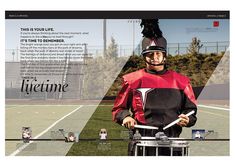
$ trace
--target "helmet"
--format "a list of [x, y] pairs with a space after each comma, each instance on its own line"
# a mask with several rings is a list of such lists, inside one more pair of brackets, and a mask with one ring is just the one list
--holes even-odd
[[151, 65], [156, 66], [165, 65], [165, 57], [164, 60], [159, 64], [153, 64], [149, 62], [146, 61], [146, 59], [145, 55], [148, 53], [159, 51], [163, 52], [164, 53], [164, 57], [166, 56], [167, 42], [167, 40], [163, 37], [162, 32], [159, 27], [158, 23], [158, 19], [142, 19], [140, 26], [143, 27], [142, 35], [143, 34], [142, 46], [142, 50], [141, 54], [146, 62], [147, 63]]
[[150, 52], [161, 51], [166, 53], [167, 43], [166, 39], [164, 37], [156, 38], [148, 38], [144, 37], [142, 41], [142, 51], [141, 55], [145, 55], [145, 54]]

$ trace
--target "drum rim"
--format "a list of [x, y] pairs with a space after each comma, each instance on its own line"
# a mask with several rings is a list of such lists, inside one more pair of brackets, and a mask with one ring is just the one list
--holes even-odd
[[141, 139], [146, 139], [144, 140], [148, 139], [152, 139], [150, 140], [157, 139], [154, 137], [146, 136], [142, 136]]
[[[185, 140], [185, 138], [183, 138], [171, 137], [167, 139], [172, 140], [174, 140], [179, 141], [177, 140], [182, 141], [180, 140]], [[150, 140], [155, 139], [156, 139], [156, 137], [146, 136], [142, 136], [141, 139], [146, 139], [144, 140], [148, 139], [152, 139]]]

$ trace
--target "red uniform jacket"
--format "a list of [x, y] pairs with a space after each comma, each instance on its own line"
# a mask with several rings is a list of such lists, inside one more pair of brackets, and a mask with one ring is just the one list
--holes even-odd
[[[197, 119], [196, 116], [197, 109], [195, 97], [189, 80], [187, 77], [170, 70], [165, 70], [159, 73], [148, 71], [145, 68], [140, 70], [123, 76], [123, 85], [121, 89], [116, 98], [114, 106], [112, 110], [113, 120], [118, 123], [122, 124], [123, 119], [128, 116], [132, 116], [137, 122], [139, 124], [154, 126], [159, 127], [163, 127], [175, 120], [176, 120], [181, 113], [186, 114], [191, 111], [195, 109], [195, 114], [189, 116], [190, 121], [189, 122], [188, 127], [193, 126], [196, 122]], [[179, 136], [182, 130], [181, 126], [176, 125], [166, 131], [168, 136], [177, 137]]]

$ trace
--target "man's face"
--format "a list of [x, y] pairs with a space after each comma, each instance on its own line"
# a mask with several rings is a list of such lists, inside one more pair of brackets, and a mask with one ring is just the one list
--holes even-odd
[[[161, 70], [163, 70], [164, 66], [164, 65], [157, 66], [153, 66], [156, 65], [163, 63], [165, 58], [164, 57], [164, 53], [160, 51], [156, 51], [154, 52], [150, 52], [145, 54], [145, 58], [148, 63], [147, 64], [147, 68], [149, 69], [158, 70], [156, 71]], [[152, 63], [153, 65], [151, 65]], [[149, 63], [151, 64], [148, 64]]]

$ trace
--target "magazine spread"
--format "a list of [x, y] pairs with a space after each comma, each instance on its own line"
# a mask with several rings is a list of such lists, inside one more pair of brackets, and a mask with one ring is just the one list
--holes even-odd
[[229, 11], [5, 11], [5, 147], [5, 156], [12, 156], [157, 156], [228, 156], [230, 151], [230, 117], [229, 100], [230, 46]]

